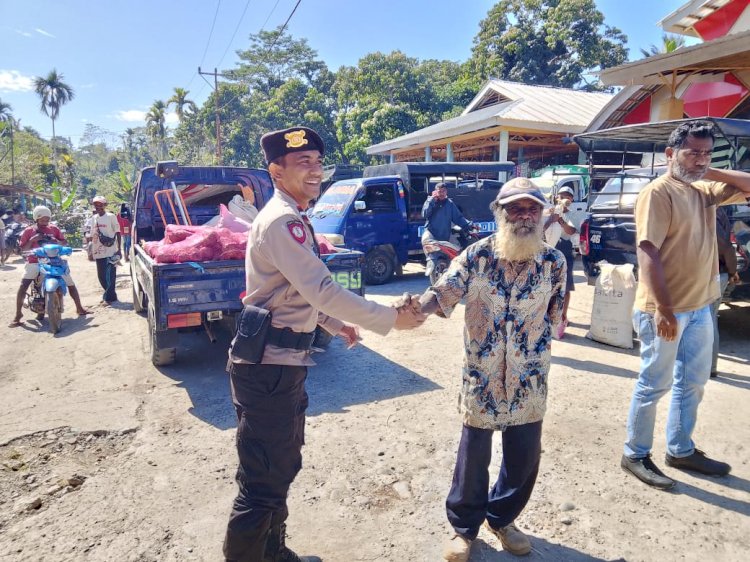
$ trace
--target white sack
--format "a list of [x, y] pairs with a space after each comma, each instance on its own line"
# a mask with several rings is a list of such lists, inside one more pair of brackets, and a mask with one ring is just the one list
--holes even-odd
[[633, 337], [632, 314], [636, 291], [636, 282], [633, 272], [633, 264], [628, 264], [615, 266], [605, 262], [600, 262], [600, 273], [596, 281], [591, 318], [591, 325], [586, 337], [595, 341], [623, 348], [633, 349]]

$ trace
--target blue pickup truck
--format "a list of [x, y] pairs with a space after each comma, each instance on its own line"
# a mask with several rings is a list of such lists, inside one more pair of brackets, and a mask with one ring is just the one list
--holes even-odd
[[[148, 321], [150, 355], [154, 366], [169, 365], [175, 361], [180, 331], [204, 328], [213, 342], [213, 325], [223, 320], [229, 329], [234, 330], [234, 315], [242, 309], [240, 295], [246, 287], [244, 260], [206, 261], [182, 263], [156, 263], [141, 246], [142, 242], [160, 240], [164, 237], [165, 224], [155, 202], [155, 193], [170, 188], [170, 179], [157, 176], [156, 167], [147, 167], [140, 172], [134, 187], [132, 241], [130, 263], [134, 308], [137, 313], [146, 313]], [[192, 225], [203, 225], [219, 213], [219, 204], [226, 204], [244, 188], [252, 189], [258, 209], [262, 208], [274, 194], [271, 179], [266, 170], [231, 167], [179, 167], [177, 175], [171, 178], [183, 196]], [[361, 276], [363, 257], [360, 252], [342, 252], [323, 256], [335, 282], [362, 296], [364, 289]], [[330, 335], [320, 329], [315, 344], [323, 347], [330, 339]], [[166, 223], [176, 222], [167, 202], [162, 202]]]
[[487, 163], [463, 162], [414, 162], [365, 167], [362, 178], [342, 180], [331, 185], [319, 199], [310, 214], [315, 231], [324, 236], [333, 244], [362, 252], [365, 256], [364, 277], [366, 283], [374, 285], [388, 282], [408, 261], [424, 261], [419, 230], [425, 224], [421, 212], [424, 203], [436, 184], [441, 181], [448, 184], [448, 195], [458, 206], [465, 218], [475, 223], [485, 235], [494, 231], [495, 225], [489, 206], [503, 182], [484, 181], [479, 177], [514, 171], [514, 164], [509, 162]]

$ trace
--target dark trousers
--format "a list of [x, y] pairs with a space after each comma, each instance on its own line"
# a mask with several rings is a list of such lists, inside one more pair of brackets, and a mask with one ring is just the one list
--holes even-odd
[[488, 495], [489, 477], [488, 468], [491, 461], [493, 430], [463, 426], [452, 484], [446, 503], [447, 517], [457, 533], [471, 540], [475, 539], [482, 523], [486, 518], [491, 527], [498, 529], [512, 523], [526, 506], [536, 481], [540, 461], [542, 421], [508, 428], [502, 432], [502, 462], [497, 480]]
[[116, 273], [116, 266], [109, 261], [109, 258], [99, 258], [95, 260], [96, 262], [98, 279], [104, 291], [102, 298], [105, 301], [109, 303], [117, 301], [117, 296], [115, 291]]
[[238, 419], [236, 442], [239, 459], [239, 466], [236, 477], [239, 491], [234, 501], [226, 533], [223, 550], [227, 561], [248, 562], [274, 561], [276, 552], [268, 552], [267, 543], [279, 543], [269, 538], [276, 534], [288, 515], [286, 500], [289, 487], [301, 468], [302, 461], [301, 448], [304, 443], [305, 412], [308, 404], [308, 397], [304, 387], [308, 368], [299, 366], [255, 365], [233, 363], [230, 368], [231, 391]]

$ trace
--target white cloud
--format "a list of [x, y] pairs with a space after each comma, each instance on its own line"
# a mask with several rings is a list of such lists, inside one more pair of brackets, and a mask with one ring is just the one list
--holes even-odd
[[18, 34], [23, 36], [26, 37], [31, 37], [32, 35], [31, 33], [24, 31], [16, 29], [14, 31]]
[[16, 70], [4, 70], [0, 69], [0, 92], [5, 91], [29, 91], [33, 89], [33, 78], [29, 76], [25, 76]]
[[47, 37], [54, 38], [56, 38], [56, 36], [40, 28], [35, 28], [35, 31], [38, 33]]
[[147, 111], [137, 110], [122, 110], [115, 113], [115, 119], [126, 122], [137, 122], [144, 123]]
[[[133, 109], [135, 110], [122, 110], [115, 113], [115, 119], [126, 122], [130, 122], [145, 123], [146, 119], [147, 111]], [[178, 115], [174, 112], [169, 112], [165, 114], [165, 125], [175, 125], [179, 123]]]

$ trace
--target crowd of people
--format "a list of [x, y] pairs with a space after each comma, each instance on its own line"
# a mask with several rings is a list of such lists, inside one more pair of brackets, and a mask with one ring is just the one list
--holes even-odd
[[[498, 231], [466, 248], [423, 295], [405, 295], [387, 308], [336, 287], [317, 258], [314, 235], [304, 210], [319, 193], [325, 147], [318, 133], [304, 126], [267, 133], [260, 142], [276, 189], [272, 201], [259, 212], [250, 234], [246, 262], [248, 290], [239, 330], [230, 348], [228, 368], [237, 416], [238, 486], [223, 545], [226, 561], [315, 561], [315, 556], [298, 556], [285, 544], [288, 490], [300, 468], [307, 401], [305, 381], [316, 324], [354, 344], [358, 325], [384, 335], [394, 329], [417, 329], [430, 314], [448, 318], [459, 301], [465, 301], [464, 363], [459, 403], [462, 425], [452, 484], [446, 498], [446, 516], [453, 531], [442, 556], [447, 562], [465, 562], [481, 526], [485, 526], [512, 555], [530, 553], [530, 538], [514, 524], [531, 496], [538, 474], [553, 336], [563, 336], [572, 286], [572, 237], [576, 228], [564, 215], [573, 194], [563, 189], [557, 194], [559, 206], [553, 209], [531, 180], [516, 177], [503, 185], [492, 205]], [[711, 308], [720, 296], [716, 207], [750, 198], [750, 174], [709, 168], [713, 136], [710, 123], [692, 122], [681, 126], [670, 135], [667, 151], [668, 172], [645, 188], [636, 205], [637, 250], [641, 275], [633, 321], [641, 342], [641, 367], [632, 397], [621, 468], [653, 488], [667, 489], [675, 484], [651, 460], [656, 403], [671, 389], [665, 462], [671, 468], [722, 477], [731, 471], [729, 464], [709, 458], [691, 441], [703, 389], [710, 376], [714, 340]], [[451, 224], [464, 225], [465, 220], [438, 188], [423, 206], [429, 236], [449, 236]], [[488, 480], [494, 432], [502, 433], [502, 459], [494, 485]], [[553, 223], [563, 231], [555, 248], [545, 243], [544, 232]], [[735, 274], [730, 258], [722, 253], [727, 278]], [[695, 256], [686, 265], [684, 255]]]
[[[446, 272], [421, 295], [406, 294], [388, 306], [366, 300], [334, 283], [319, 256], [319, 249], [305, 209], [320, 194], [325, 146], [321, 137], [309, 127], [295, 127], [265, 134], [260, 142], [275, 189], [273, 197], [256, 216], [248, 237], [244, 307], [228, 355], [231, 395], [237, 416], [238, 492], [232, 506], [223, 546], [225, 561], [291, 562], [320, 560], [313, 556], [299, 556], [286, 545], [287, 494], [302, 464], [307, 396], [305, 385], [316, 326], [342, 338], [350, 348], [359, 341], [359, 326], [385, 336], [392, 331], [418, 329], [430, 314], [447, 319], [459, 302], [464, 302], [464, 352], [459, 404], [461, 418], [460, 441], [444, 509], [452, 532], [442, 555], [447, 562], [465, 562], [483, 525], [513, 555], [529, 554], [532, 542], [514, 523], [529, 502], [538, 475], [553, 339], [564, 336], [573, 281], [573, 223], [565, 216], [574, 193], [561, 188], [554, 208], [531, 180], [516, 177], [504, 184], [491, 205], [497, 232], [470, 245], [452, 261]], [[696, 121], [680, 125], [666, 143], [667, 173], [651, 182], [638, 196], [635, 211], [637, 254], [640, 276], [632, 322], [640, 340], [640, 368], [628, 412], [621, 468], [648, 486], [665, 491], [676, 483], [651, 460], [657, 402], [671, 389], [664, 463], [671, 468], [720, 477], [730, 473], [730, 464], [708, 457], [692, 440], [705, 385], [716, 368], [716, 313], [723, 285], [736, 278], [737, 261], [727, 247], [729, 224], [717, 206], [745, 201], [750, 195], [750, 174], [710, 168], [713, 139], [712, 125]], [[98, 195], [86, 231], [90, 258], [95, 261], [105, 304], [116, 302], [115, 269], [129, 240], [130, 215], [108, 213], [106, 199]], [[429, 235], [438, 239], [449, 236], [451, 224], [468, 225], [440, 185], [423, 206]], [[21, 243], [27, 251], [45, 239], [65, 244], [61, 231], [50, 224], [51, 211], [37, 206]], [[20, 325], [23, 296], [37, 270], [28, 262], [18, 294], [18, 309], [12, 325]], [[492, 437], [501, 433], [503, 458], [490, 485]], [[561, 232], [555, 246], [545, 243], [545, 231], [558, 224]], [[79, 314], [86, 314], [72, 279], [67, 280]]]
[[[104, 196], [95, 196], [92, 200], [93, 211], [91, 216], [84, 221], [83, 233], [84, 245], [90, 260], [96, 262], [98, 279], [103, 291], [100, 305], [108, 306], [118, 301], [115, 289], [116, 271], [124, 252], [127, 261], [130, 247], [130, 231], [132, 219], [128, 205], [122, 204], [119, 215], [106, 211], [107, 201]], [[64, 246], [68, 243], [64, 234], [52, 221], [52, 212], [46, 205], [35, 206], [32, 212], [32, 222], [23, 229], [18, 242], [19, 250], [25, 261], [23, 274], [16, 298], [15, 315], [8, 326], [17, 327], [24, 323], [23, 308], [29, 287], [40, 274], [38, 259], [32, 251], [46, 244], [58, 244]], [[70, 274], [65, 274], [64, 278], [79, 317], [91, 314], [91, 310], [83, 306], [78, 290]], [[23, 225], [27, 222], [21, 210], [17, 209], [14, 213], [14, 220]], [[0, 232], [0, 248], [5, 249], [4, 230], [4, 223]], [[3, 251], [3, 265], [7, 255]]]

